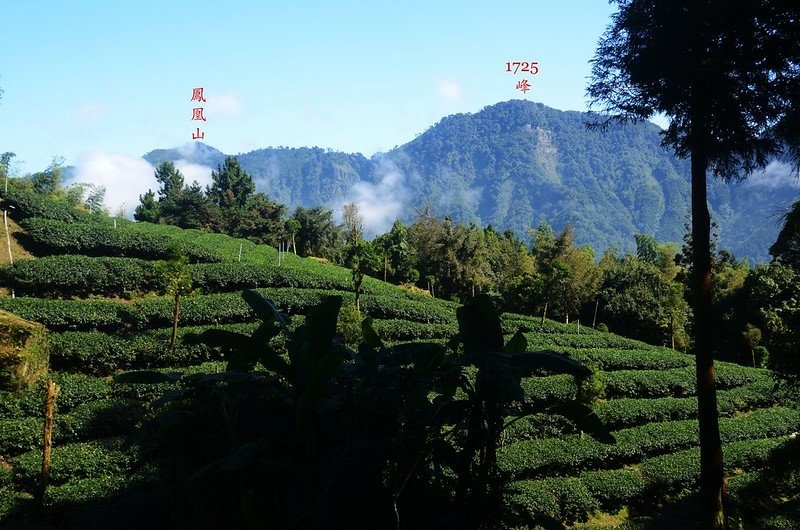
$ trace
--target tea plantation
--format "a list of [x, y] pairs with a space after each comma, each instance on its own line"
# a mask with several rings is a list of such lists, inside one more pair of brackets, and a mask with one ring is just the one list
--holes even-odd
[[[128, 446], [126, 439], [145, 419], [164, 387], [116, 384], [110, 377], [118, 371], [148, 368], [187, 373], [223, 370], [221, 350], [183, 339], [209, 328], [248, 332], [255, 328], [256, 317], [238, 293], [254, 287], [299, 325], [307, 311], [329, 294], [340, 294], [348, 305], [355, 299], [349, 270], [289, 254], [279, 263], [276, 249], [222, 235], [121, 220], [75, 215], [39, 204], [20, 204], [16, 212], [26, 235], [19, 241], [38, 258], [18, 261], [0, 272], [3, 287], [14, 290], [17, 298], [0, 297], [0, 309], [45, 325], [51, 334], [50, 376], [58, 384], [51, 475], [43, 513], [35, 515], [32, 501], [41, 467], [42, 388], [36, 385], [20, 393], [0, 392], [0, 528], [95, 528], [148, 527], [148, 514], [139, 509], [147, 499], [169, 497], [169, 485], [152, 485], [149, 466], [141, 466], [137, 446]], [[689, 356], [584, 327], [503, 314], [503, 332], [509, 336], [521, 328], [531, 349], [551, 349], [595, 368], [603, 393], [593, 407], [617, 441], [601, 444], [554, 411], [513, 422], [505, 431], [497, 464], [508, 481], [507, 502], [523, 510], [581, 528], [685, 528], [699, 474], [694, 362]], [[793, 444], [800, 427], [800, 412], [776, 393], [771, 372], [719, 362], [718, 369], [720, 423], [732, 510], [748, 521], [759, 519], [746, 507], [756, 492], [773, 490], [786, 501], [783, 507], [764, 516], [746, 528], [794, 528], [800, 487], [800, 470], [783, 470], [780, 485], [773, 480], [773, 455]], [[385, 342], [424, 340], [443, 342], [457, 332], [456, 304], [409, 292], [367, 277], [364, 283], [360, 309], [374, 319], [374, 328]], [[155, 266], [176, 243], [189, 258], [193, 293], [182, 298], [176, 349], [170, 352], [173, 298], [156, 295], [166, 287]], [[579, 389], [571, 376], [545, 374], [524, 381], [526, 400], [556, 404], [576, 397]]]

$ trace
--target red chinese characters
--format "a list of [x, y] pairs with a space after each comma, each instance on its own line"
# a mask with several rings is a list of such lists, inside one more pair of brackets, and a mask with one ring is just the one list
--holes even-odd
[[[204, 87], [193, 88], [191, 100], [189, 101], [196, 101], [202, 103], [206, 102], [204, 95]], [[191, 121], [207, 121], [204, 115], [204, 107], [194, 107], [192, 110], [192, 116]], [[195, 132], [192, 133], [192, 140], [204, 139], [205, 133], [197, 127]]]
[[[523, 72], [533, 76], [537, 75], [540, 71], [539, 65], [539, 61], [510, 61], [506, 63], [506, 72], [516, 74]], [[520, 79], [516, 85], [516, 89], [522, 91], [524, 95], [533, 88], [528, 79]]]
[[206, 100], [203, 95], [204, 89], [203, 87], [198, 87], [193, 89], [193, 91], [191, 101], [206, 102]]

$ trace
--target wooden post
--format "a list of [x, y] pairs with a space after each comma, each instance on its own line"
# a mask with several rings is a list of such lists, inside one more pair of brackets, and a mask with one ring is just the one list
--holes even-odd
[[598, 310], [599, 300], [600, 299], [596, 299], [596, 303], [594, 311], [592, 326], [593, 330], [596, 326], [596, 319]]
[[6, 235], [9, 260], [10, 264], [13, 265], [13, 257], [11, 249], [10, 236], [8, 225], [8, 219], [7, 210], [4, 210], [4, 224]]
[[172, 331], [171, 335], [170, 344], [170, 350], [172, 354], [174, 354], [176, 345], [177, 330], [180, 311], [180, 288], [176, 287], [174, 300], [173, 321]]
[[242, 253], [243, 243], [240, 242], [240, 247], [238, 257], [238, 261], [241, 262]]
[[541, 326], [543, 327], [545, 322], [547, 311], [548, 302], [546, 301], [544, 306], [543, 311], [541, 322]]
[[43, 452], [42, 467], [37, 502], [39, 509], [43, 508], [46, 491], [48, 485], [52, 450], [52, 427], [54, 412], [54, 404], [55, 396], [58, 390], [56, 384], [52, 381], [48, 381], [45, 402], [45, 416], [43, 436]]

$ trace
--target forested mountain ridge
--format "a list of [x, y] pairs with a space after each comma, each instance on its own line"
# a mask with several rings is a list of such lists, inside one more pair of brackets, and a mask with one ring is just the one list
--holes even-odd
[[[662, 241], [681, 241], [689, 213], [689, 165], [660, 146], [659, 127], [651, 123], [611, 127], [605, 132], [587, 130], [585, 123], [591, 118], [585, 113], [556, 110], [537, 103], [515, 100], [486, 107], [478, 113], [449, 115], [410, 142], [369, 159], [360, 154], [350, 154], [317, 148], [268, 148], [237, 155], [242, 167], [254, 177], [258, 189], [291, 206], [333, 205], [346, 201], [364, 199], [357, 191], [357, 184], [375, 187], [387, 202], [401, 203], [399, 216], [408, 222], [415, 208], [428, 203], [438, 215], [448, 215], [455, 220], [491, 225], [500, 230], [511, 229], [526, 238], [527, 230], [546, 218], [557, 230], [572, 222], [578, 243], [591, 243], [598, 252], [615, 245], [619, 250], [633, 250], [635, 233], [647, 233]], [[720, 236], [719, 245], [738, 255], [766, 261], [768, 246], [775, 238], [781, 224], [776, 215], [798, 197], [797, 183], [788, 177], [787, 167], [775, 161], [767, 171], [742, 182], [709, 179], [709, 202]], [[214, 148], [198, 143], [194, 152], [178, 149], [153, 151], [144, 156], [151, 163], [183, 159], [215, 168], [225, 156]], [[391, 186], [382, 185], [391, 173]], [[367, 206], [382, 208], [380, 203]]]

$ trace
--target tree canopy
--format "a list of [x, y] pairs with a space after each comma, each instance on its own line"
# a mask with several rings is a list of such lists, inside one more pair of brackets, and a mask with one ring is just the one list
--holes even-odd
[[723, 528], [724, 522], [723, 503], [724, 475], [718, 421], [713, 355], [710, 229], [711, 224], [707, 203], [706, 171], [725, 178], [741, 178], [766, 165], [771, 158], [781, 155], [795, 157], [795, 168], [800, 167], [800, 134], [796, 128], [800, 114], [800, 6], [795, 2], [768, 0], [736, 3], [735, 8], [723, 0], [616, 0], [619, 8], [599, 43], [594, 59], [588, 93], [594, 106], [601, 106], [607, 116], [593, 125], [607, 127], [611, 121], [640, 121], [662, 112], [670, 121], [662, 136], [664, 145], [672, 148], [679, 157], [691, 157], [693, 299], [700, 440], [701, 528]]

